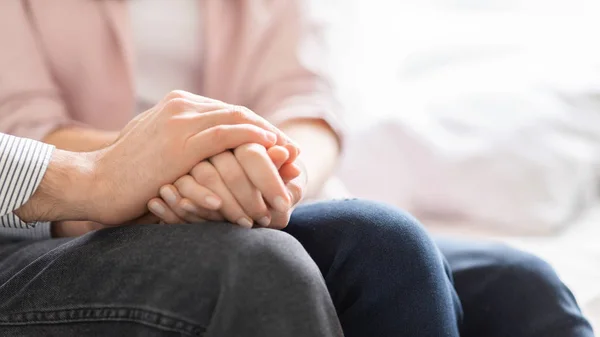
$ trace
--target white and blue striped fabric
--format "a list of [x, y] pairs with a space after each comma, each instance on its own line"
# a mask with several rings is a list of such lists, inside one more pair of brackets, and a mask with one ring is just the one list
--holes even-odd
[[0, 133], [0, 238], [27, 238], [32, 239], [50, 237], [50, 222], [26, 223], [20, 220], [13, 212], [28, 201], [39, 185], [45, 173], [54, 149], [54, 146], [33, 140]]

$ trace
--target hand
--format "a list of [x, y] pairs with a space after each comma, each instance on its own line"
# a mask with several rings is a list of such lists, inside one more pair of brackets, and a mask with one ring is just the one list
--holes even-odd
[[[104, 149], [89, 153], [78, 153], [56, 150], [39, 187], [29, 201], [19, 209], [19, 215], [24, 221], [31, 220], [61, 221], [66, 220], [87, 220], [109, 225], [121, 224], [145, 214], [147, 201], [158, 195], [160, 186], [174, 181], [191, 170], [194, 165], [217, 154], [247, 143], [256, 143], [269, 147], [277, 143], [286, 144], [285, 135], [267, 122], [249, 110], [191, 94], [178, 91], [166, 96], [159, 104], [137, 117], [126, 126], [115, 143]], [[289, 196], [285, 195], [284, 200], [289, 203]]]
[[[284, 185], [301, 174], [297, 164], [290, 162], [290, 158], [295, 159], [286, 147], [275, 146], [267, 150], [257, 144], [239, 146], [233, 153], [226, 152], [213, 157], [208, 161], [198, 164], [189, 175], [181, 178], [173, 185], [168, 185], [161, 188], [161, 198], [152, 199], [148, 207], [167, 223], [200, 222], [206, 220], [218, 221], [223, 220], [223, 216], [229, 221], [245, 227], [252, 227], [254, 220], [264, 227], [284, 228], [289, 220], [283, 220], [281, 214], [286, 214], [301, 198], [302, 191], [293, 193], [301, 195], [289, 205], [281, 205], [275, 209], [270, 208], [262, 199], [273, 200], [273, 192], [290, 194], [289, 187]], [[271, 213], [276, 215], [276, 221], [272, 222]], [[271, 201], [270, 206], [277, 203]]]
[[275, 210], [271, 212], [273, 225], [272, 228], [281, 229], [285, 228], [289, 222], [292, 213], [296, 206], [304, 197], [308, 180], [306, 169], [300, 160], [297, 160], [292, 163], [279, 156], [270, 156], [274, 164], [278, 169], [290, 197], [293, 206], [284, 212], [277, 211]]

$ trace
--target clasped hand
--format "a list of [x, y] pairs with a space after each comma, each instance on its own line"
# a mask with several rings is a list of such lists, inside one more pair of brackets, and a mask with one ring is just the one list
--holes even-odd
[[[273, 146], [267, 149], [262, 145], [253, 143], [242, 145], [231, 151], [226, 151], [199, 163], [186, 175], [180, 178], [174, 183], [163, 186], [160, 190], [160, 198], [154, 198], [148, 204], [149, 210], [164, 222], [170, 224], [177, 224], [187, 222], [194, 223], [206, 221], [228, 221], [247, 228], [257, 226], [281, 229], [288, 224], [293, 207], [302, 199], [306, 177], [296, 159], [298, 152], [295, 146], [290, 144]], [[281, 195], [289, 195], [290, 205], [283, 199]]]
[[193, 223], [208, 221], [227, 221], [248, 228], [258, 226], [280, 229], [287, 226], [294, 206], [301, 201], [306, 183], [306, 176], [297, 160], [299, 151], [295, 144], [284, 140], [269, 147], [258, 143], [248, 143], [215, 155], [196, 164], [189, 173], [177, 179], [174, 183], [162, 186], [159, 191], [159, 196], [150, 200], [147, 205], [149, 210], [166, 224]]

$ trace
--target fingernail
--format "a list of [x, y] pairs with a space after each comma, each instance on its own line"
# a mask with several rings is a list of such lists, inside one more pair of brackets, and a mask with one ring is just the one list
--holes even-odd
[[213, 196], [208, 196], [204, 199], [208, 207], [214, 210], [215, 210], [219, 209], [221, 205], [221, 200]]
[[150, 203], [149, 207], [152, 212], [157, 215], [161, 215], [165, 213], [165, 210], [163, 206], [157, 202], [154, 202]]
[[169, 204], [174, 204], [176, 201], [176, 197], [173, 191], [172, 192], [170, 188], [164, 188], [162, 191], [161, 195], [165, 201]]
[[282, 196], [276, 196], [274, 200], [274, 205], [273, 203], [274, 208], [280, 212], [287, 212], [289, 209], [289, 205]]
[[198, 208], [194, 205], [190, 203], [186, 202], [184, 203], [181, 204], [182, 209], [188, 212], [193, 214], [197, 214], [198, 212]]
[[269, 227], [271, 220], [268, 216], [266, 216], [258, 220], [258, 223], [263, 227]]
[[243, 217], [244, 218], [240, 218], [237, 222], [237, 224], [243, 227], [248, 228], [252, 228], [253, 225], [251, 220], [247, 218]]

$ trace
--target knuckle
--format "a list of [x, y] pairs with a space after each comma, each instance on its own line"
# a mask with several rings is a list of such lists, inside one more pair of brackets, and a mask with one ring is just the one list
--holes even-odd
[[235, 121], [247, 121], [252, 119], [252, 115], [253, 113], [247, 108], [243, 106], [235, 105], [230, 105], [229, 108], [229, 113]]
[[188, 107], [188, 103], [185, 98], [174, 98], [167, 101], [163, 109], [172, 113], [176, 113], [181, 112], [187, 109]]
[[181, 192], [186, 191], [189, 187], [190, 185], [195, 183], [195, 179], [190, 175], [188, 174], [178, 179], [174, 184], [175, 187]]
[[218, 172], [216, 170], [213, 165], [208, 162], [204, 161], [194, 167], [191, 172], [194, 179], [198, 182], [202, 184], [211, 184], [220, 181], [220, 177]]
[[165, 96], [165, 100], [168, 101], [174, 100], [175, 99], [179, 99], [187, 97], [187, 93], [185, 91], [181, 90], [172, 90]]
[[257, 219], [262, 218], [262, 217], [267, 215], [268, 214], [268, 210], [265, 204], [263, 202], [262, 204], [258, 204], [253, 207], [252, 209], [248, 210], [248, 212], [253, 218]]
[[262, 157], [266, 152], [266, 148], [259, 144], [253, 143], [245, 144], [235, 149], [234, 152], [237, 159], [242, 160], [250, 160]]
[[227, 179], [231, 185], [237, 185], [243, 183], [246, 179], [246, 177], [243, 171], [235, 169], [227, 169], [223, 172], [223, 176], [227, 178]]
[[215, 143], [222, 143], [225, 139], [227, 134], [228, 126], [224, 125], [217, 125], [211, 129], [211, 133], [212, 133], [211, 137], [211, 141]]
[[215, 165], [219, 165], [224, 166], [229, 164], [230, 163], [235, 159], [233, 155], [230, 151], [226, 151], [211, 157], [210, 161]]
[[241, 169], [237, 163], [227, 162], [217, 168], [219, 175], [232, 186], [237, 186], [241, 184], [245, 183], [246, 176], [242, 169]]

